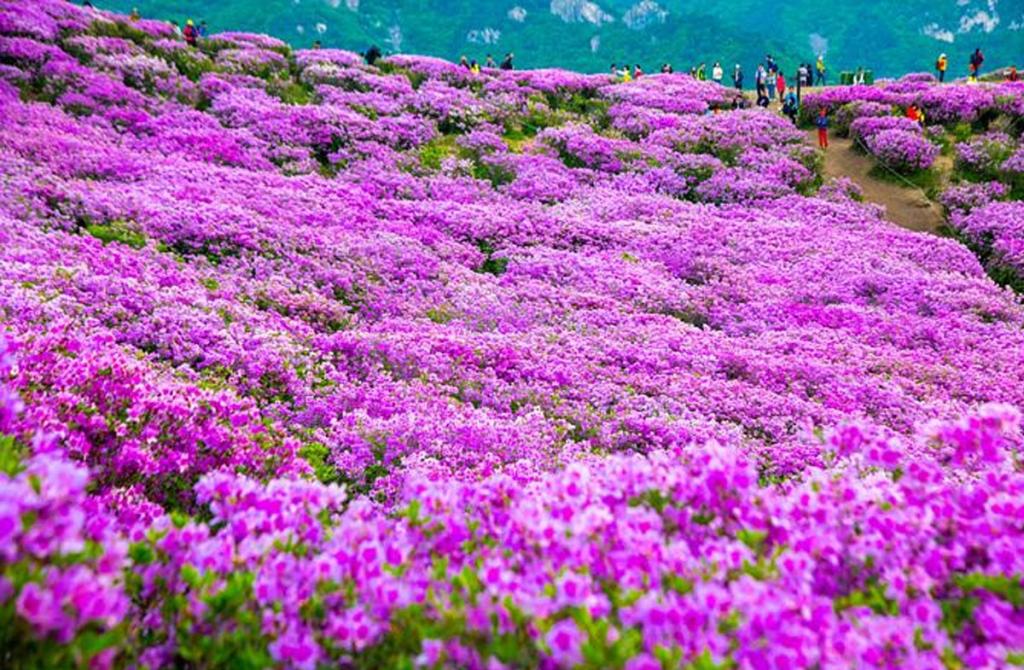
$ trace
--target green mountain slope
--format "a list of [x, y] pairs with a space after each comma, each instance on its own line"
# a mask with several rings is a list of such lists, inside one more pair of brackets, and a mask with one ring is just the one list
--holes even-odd
[[189, 17], [206, 19], [212, 30], [243, 30], [273, 34], [299, 46], [320, 38], [324, 45], [360, 50], [376, 42], [387, 52], [423, 53], [454, 59], [463, 54], [482, 61], [487, 53], [515, 52], [519, 67], [559, 66], [582, 71], [604, 71], [613, 62], [641, 63], [649, 71], [668, 61], [683, 70], [700, 61], [743, 64], [748, 71], [769, 51], [779, 56], [788, 70], [824, 49], [832, 70], [849, 69], [862, 65], [886, 76], [930, 69], [940, 51], [950, 54], [952, 75], [964, 74], [969, 53], [977, 46], [985, 50], [990, 66], [1000, 66], [1024, 59], [1024, 0], [861, 0], [842, 3], [805, 0], [772, 3], [755, 0], [698, 3], [687, 0], [511, 0], [470, 2], [451, 0], [97, 0], [96, 6], [126, 12], [136, 6], [145, 16], [181, 20]]

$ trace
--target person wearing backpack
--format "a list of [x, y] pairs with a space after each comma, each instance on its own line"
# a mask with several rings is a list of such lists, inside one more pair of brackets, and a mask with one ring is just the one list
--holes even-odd
[[935, 65], [935, 68], [938, 74], [938, 79], [940, 83], [944, 82], [945, 75], [948, 68], [948, 56], [943, 52], [938, 58]]
[[818, 116], [816, 119], [815, 124], [818, 130], [819, 147], [824, 150], [828, 150], [828, 132], [829, 124], [828, 109], [825, 107], [821, 107]]
[[784, 115], [788, 117], [794, 125], [797, 125], [797, 116], [799, 109], [799, 103], [794, 92], [790, 90], [787, 94], [783, 103], [782, 111]]
[[183, 31], [183, 36], [187, 44], [192, 47], [196, 47], [199, 35], [192, 19], [188, 19], [185, 27]]
[[970, 62], [970, 77], [972, 80], [976, 80], [980, 74], [981, 67], [984, 61], [984, 57], [980, 48], [976, 48], [975, 52], [971, 55]]

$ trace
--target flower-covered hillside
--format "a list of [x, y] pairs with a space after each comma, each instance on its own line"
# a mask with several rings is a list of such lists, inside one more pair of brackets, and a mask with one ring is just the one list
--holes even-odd
[[266, 36], [223, 33], [190, 48], [165, 26], [46, 1], [0, 3], [0, 320], [4, 335], [0, 399], [0, 657], [8, 666], [219, 667], [776, 667], [1001, 666], [1021, 653], [1019, 407], [1024, 405], [1024, 310], [1014, 295], [997, 287], [963, 245], [897, 230], [834, 183], [818, 190], [817, 157], [790, 125], [768, 113], [731, 110], [734, 93], [681, 76], [650, 77], [628, 84], [558, 71], [474, 73], [437, 60], [401, 56], [368, 67], [348, 51], [295, 51]]
[[[879, 176], [895, 175], [902, 186], [920, 187], [926, 196], [945, 205], [949, 233], [974, 250], [993, 279], [1020, 292], [1024, 289], [1024, 261], [1019, 250], [1024, 248], [1024, 233], [1018, 204], [995, 204], [1024, 198], [1024, 83], [1011, 81], [993, 85], [967, 84], [944, 85], [928, 74], [912, 74], [895, 81], [885, 81], [876, 86], [850, 86], [831, 88], [806, 95], [802, 114], [806, 123], [823, 107], [833, 112], [837, 134], [851, 137], [856, 148], [876, 157]], [[991, 208], [967, 218], [971, 210], [992, 204]], [[936, 160], [941, 154], [947, 156], [944, 167]]]

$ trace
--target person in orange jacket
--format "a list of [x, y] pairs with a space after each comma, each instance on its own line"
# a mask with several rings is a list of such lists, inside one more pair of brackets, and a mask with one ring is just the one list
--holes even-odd
[[938, 74], [939, 83], [944, 82], [945, 75], [948, 68], [948, 56], [943, 52], [938, 58], [936, 62], [935, 68]]

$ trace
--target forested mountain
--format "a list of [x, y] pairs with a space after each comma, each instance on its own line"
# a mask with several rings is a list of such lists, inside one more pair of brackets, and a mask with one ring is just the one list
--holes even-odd
[[861, 0], [850, 2], [732, 0], [705, 3], [676, 0], [504, 0], [498, 1], [420, 0], [99, 0], [97, 6], [126, 12], [136, 6], [144, 15], [181, 21], [189, 17], [206, 19], [213, 31], [227, 28], [271, 33], [298, 46], [320, 39], [326, 45], [360, 50], [375, 42], [386, 52], [423, 53], [454, 59], [463, 54], [481, 60], [489, 53], [515, 52], [518, 67], [558, 66], [585, 71], [604, 71], [613, 62], [640, 63], [649, 70], [666, 61], [684, 69], [700, 61], [742, 62], [749, 70], [767, 51], [778, 55], [788, 67], [824, 50], [833, 70], [865, 66], [884, 76], [930, 69], [940, 51], [949, 53], [954, 75], [964, 73], [969, 52], [980, 45], [995, 68], [1024, 58], [1024, 4], [1021, 0]]

